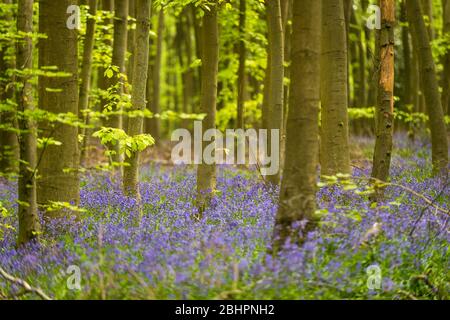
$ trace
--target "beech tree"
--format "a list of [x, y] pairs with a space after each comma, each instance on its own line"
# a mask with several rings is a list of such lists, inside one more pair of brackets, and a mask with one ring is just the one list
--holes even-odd
[[[48, 37], [39, 41], [39, 67], [43, 70], [53, 70], [54, 65], [58, 72], [63, 72], [64, 76], [40, 76], [39, 81], [39, 109], [56, 114], [61, 113], [70, 113], [78, 116], [78, 32], [72, 25], [69, 29], [67, 21], [69, 17], [67, 13], [69, 6], [78, 4], [73, 0], [63, 0], [59, 1], [47, 0], [39, 0], [39, 32]], [[38, 168], [39, 175], [37, 180], [38, 192], [38, 203], [42, 205], [48, 205], [54, 202], [63, 202], [75, 205], [79, 204], [79, 163], [78, 128], [73, 125], [61, 123], [52, 123], [48, 121], [43, 121], [39, 124], [40, 136], [46, 142], [39, 151], [40, 162]], [[48, 218], [62, 215], [61, 210], [46, 211]], [[51, 143], [52, 140], [59, 143]]]
[[406, 0], [408, 19], [412, 35], [414, 47], [418, 55], [420, 70], [420, 75], [423, 87], [426, 104], [426, 111], [429, 117], [429, 127], [431, 132], [432, 148], [432, 159], [435, 172], [446, 171], [448, 164], [448, 143], [441, 98], [440, 96], [435, 64], [432, 53], [429, 35], [423, 17], [423, 12], [419, 0]]
[[[7, 173], [13, 173], [18, 165], [16, 164], [18, 147], [17, 137], [13, 129], [16, 128], [14, 107], [10, 105], [6, 110], [0, 112], [0, 122], [3, 126], [0, 126], [0, 172]], [[8, 45], [2, 45], [0, 48], [0, 100], [6, 103], [14, 98], [14, 87], [11, 82], [11, 81], [15, 80], [8, 77], [8, 71], [15, 67], [14, 59], [10, 59], [8, 56]], [[9, 5], [9, 9], [1, 18], [6, 22], [12, 24], [12, 8], [11, 10], [12, 0], [3, 0], [4, 5]]]
[[[33, 90], [29, 75], [18, 76], [18, 81], [20, 85], [17, 96], [18, 111], [22, 114], [19, 118], [19, 128], [20, 164], [18, 182], [18, 200], [19, 205], [18, 210], [19, 223], [18, 244], [21, 245], [28, 242], [33, 239], [37, 238], [40, 231], [40, 226], [37, 209], [36, 178], [36, 168], [37, 162], [36, 151], [37, 141], [36, 143], [37, 134], [35, 122], [26, 116], [25, 112], [32, 112], [34, 108]], [[24, 72], [33, 68], [33, 47], [32, 38], [28, 35], [33, 32], [33, 0], [18, 0], [17, 31], [25, 34], [23, 39], [17, 40], [16, 49], [16, 59], [18, 68]]]
[[[79, 100], [78, 113], [80, 118], [85, 120], [84, 122], [88, 124], [89, 120], [87, 113], [89, 104], [89, 92], [91, 88], [91, 82], [92, 68], [95, 31], [96, 27], [96, 23], [95, 16], [97, 12], [97, 0], [88, 0], [89, 8], [89, 16], [87, 22], [82, 60], [82, 64], [80, 76]], [[82, 128], [79, 133], [82, 134], [84, 143], [81, 151], [80, 162], [83, 163], [86, 156], [86, 148], [88, 144], [85, 140], [88, 140], [90, 135], [90, 131]]]
[[[114, 1], [114, 32], [113, 43], [112, 66], [117, 67], [119, 74], [115, 76], [108, 78], [107, 87], [110, 89], [114, 87], [117, 94], [120, 96], [124, 93], [124, 79], [123, 75], [126, 75], [126, 63], [128, 23], [128, 13], [129, 5], [128, 0]], [[105, 124], [109, 127], [122, 129], [122, 116], [119, 114], [113, 114], [109, 116], [109, 121]], [[121, 156], [118, 144], [108, 146], [114, 153], [112, 156], [113, 161], [117, 162], [121, 162]], [[111, 107], [112, 111], [118, 112], [123, 111], [122, 107], [116, 100]]]
[[[146, 95], [147, 73], [149, 58], [149, 40], [151, 0], [136, 0], [136, 46], [134, 50], [135, 55], [134, 60], [132, 99], [131, 103], [132, 105], [131, 110], [145, 111], [146, 105]], [[130, 164], [124, 167], [123, 188], [125, 194], [139, 199], [139, 151], [133, 151], [126, 161]], [[128, 128], [127, 132], [129, 136], [134, 137], [143, 133], [143, 118], [139, 116], [135, 117], [129, 117], [128, 122]]]
[[[209, 10], [205, 10], [202, 21], [201, 37], [202, 51], [201, 90], [200, 111], [206, 115], [202, 123], [202, 136], [207, 129], [216, 129], [216, 123], [217, 84], [219, 53], [219, 38], [217, 13], [218, 9], [216, 5], [212, 5]], [[198, 165], [197, 172], [197, 206], [201, 215], [210, 202], [212, 195], [216, 187], [216, 166], [213, 164], [206, 164], [201, 159], [202, 163]], [[203, 141], [203, 151], [208, 143]], [[203, 159], [202, 155], [198, 155]]]
[[[450, 116], [450, 51], [448, 48], [444, 58], [443, 84], [442, 104], [444, 113]], [[443, 28], [444, 36], [450, 39], [450, 0], [443, 0], [443, 24], [444, 22]]]
[[[321, 20], [322, 0], [303, 0], [294, 2], [293, 7], [292, 56], [291, 88], [287, 126], [286, 151], [284, 171], [284, 177], [281, 183], [281, 188], [278, 211], [276, 217], [274, 236], [274, 251], [278, 250], [289, 237], [292, 242], [302, 242], [308, 231], [316, 227], [318, 218], [315, 214], [316, 204], [315, 196], [316, 192], [319, 145], [319, 126], [320, 78], [321, 32]], [[304, 227], [300, 235], [297, 228], [304, 223]]]
[[350, 164], [348, 138], [348, 117], [347, 113], [348, 103], [348, 97], [347, 80], [348, 76], [346, 31], [345, 20], [344, 5], [343, 0], [328, 0], [323, 3], [322, 36], [321, 77], [321, 130], [320, 153], [321, 173], [327, 175], [334, 175], [338, 173], [350, 173]]
[[[279, 142], [281, 146], [281, 135], [283, 124], [283, 120], [284, 74], [284, 37], [282, 24], [281, 5], [280, 0], [272, 0], [266, 1], [270, 38], [269, 44], [270, 56], [270, 64], [268, 69], [270, 76], [268, 91], [268, 129], [273, 130], [279, 130], [280, 141]], [[268, 181], [275, 185], [278, 185], [280, 177], [278, 172], [278, 174], [268, 176]]]

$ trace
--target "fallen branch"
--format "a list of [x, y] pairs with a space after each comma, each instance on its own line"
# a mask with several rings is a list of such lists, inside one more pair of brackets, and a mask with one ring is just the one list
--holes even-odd
[[384, 186], [390, 186], [399, 188], [423, 200], [431, 207], [442, 213], [450, 216], [450, 209], [448, 210], [441, 207], [435, 204], [435, 200], [431, 200], [426, 196], [410, 188], [400, 184], [390, 182], [386, 182], [372, 177], [351, 177], [352, 180], [367, 181], [381, 184]]
[[53, 300], [48, 296], [39, 288], [37, 288], [33, 287], [24, 280], [15, 277], [7, 273], [4, 269], [0, 267], [0, 276], [4, 278], [8, 281], [19, 285], [28, 293], [34, 293], [36, 294], [44, 300]]

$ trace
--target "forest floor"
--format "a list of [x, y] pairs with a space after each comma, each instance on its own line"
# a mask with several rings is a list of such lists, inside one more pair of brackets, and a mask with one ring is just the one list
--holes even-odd
[[[270, 248], [278, 192], [262, 183], [257, 171], [219, 168], [218, 185], [213, 202], [200, 222], [191, 218], [195, 211], [195, 171], [189, 167], [172, 167], [150, 164], [144, 166], [141, 173], [142, 208], [138, 207], [135, 200], [125, 197], [120, 190], [120, 184], [107, 173], [90, 172], [83, 176], [81, 196], [82, 220], [78, 221], [56, 221], [48, 225], [40, 243], [17, 250], [15, 246], [17, 222], [14, 183], [0, 181], [0, 197], [5, 210], [0, 211], [0, 266], [57, 299], [311, 299], [448, 299], [450, 278], [448, 271], [450, 257], [449, 240], [450, 187], [446, 181], [432, 177], [429, 141], [419, 138], [414, 143], [401, 134], [396, 139], [391, 175], [393, 185], [387, 187], [385, 201], [372, 205], [368, 198], [372, 190], [367, 178], [370, 174], [370, 163], [373, 141], [367, 138], [352, 138], [353, 180], [346, 177], [327, 177], [319, 185], [318, 202], [321, 221], [318, 229], [307, 236], [307, 240], [301, 248], [287, 245], [279, 256], [273, 257], [267, 253]], [[0, 296], [16, 296], [22, 289], [0, 278]], [[69, 266], [79, 267], [81, 284], [79, 290], [68, 290], [68, 281], [74, 281]], [[36, 298], [33, 293], [20, 298]]]

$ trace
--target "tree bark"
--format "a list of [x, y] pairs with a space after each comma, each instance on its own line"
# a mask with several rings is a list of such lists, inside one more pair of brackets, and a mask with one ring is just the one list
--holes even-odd
[[424, 15], [427, 19], [426, 24], [426, 26], [430, 41], [434, 40], [435, 38], [435, 33], [433, 25], [434, 18], [433, 15], [433, 0], [421, 0], [422, 11]]
[[238, 79], [238, 85], [237, 118], [237, 128], [244, 128], [245, 122], [244, 116], [245, 112], [245, 106], [246, 84], [246, 50], [245, 30], [246, 28], [246, 0], [240, 0], [239, 7], [239, 56]]
[[[18, 242], [19, 246], [38, 238], [38, 234], [40, 227], [37, 209], [36, 186], [36, 144], [36, 126], [33, 120], [29, 119], [22, 115], [19, 119], [19, 140], [20, 160], [18, 183], [18, 200], [19, 205], [18, 210], [19, 223]], [[33, 66], [33, 45], [31, 37], [26, 36], [16, 42], [16, 59], [18, 68], [22, 70], [30, 70]], [[33, 0], [18, 0], [17, 32], [33, 33]], [[18, 110], [22, 113], [34, 110], [33, 93], [32, 85], [28, 76], [19, 76], [18, 81], [21, 86], [17, 96]]]
[[[380, 61], [378, 82], [378, 99], [376, 117], [376, 138], [373, 162], [372, 177], [382, 181], [388, 181], [391, 159], [394, 122], [394, 68], [395, 58], [394, 54], [395, 46], [395, 37], [394, 33], [395, 21], [395, 0], [380, 0], [381, 16], [381, 30], [379, 30], [379, 57]], [[382, 197], [382, 189], [381, 188], [376, 197]]]
[[[105, 74], [106, 69], [102, 66], [98, 68], [97, 79], [97, 87], [104, 92], [108, 89], [108, 80]], [[101, 0], [101, 7], [102, 11], [106, 11], [113, 12], [114, 10], [114, 4], [113, 0]], [[113, 19], [105, 19], [101, 25], [99, 25], [103, 30], [104, 39], [107, 33], [105, 29], [106, 26], [113, 24]], [[100, 102], [100, 110], [104, 110], [103, 109], [107, 102], [102, 96]], [[111, 39], [103, 40], [105, 45], [112, 47], [113, 43]]]
[[[97, 0], [89, 0], [89, 15], [93, 16], [92, 18], [88, 18], [87, 22], [82, 63], [80, 78], [81, 82], [79, 92], [79, 101], [78, 110], [79, 118], [84, 120], [85, 124], [89, 124], [89, 114], [86, 112], [89, 107], [89, 92], [91, 85], [92, 66], [96, 24], [95, 16], [97, 11]], [[90, 134], [90, 130], [82, 128], [79, 129], [80, 133], [84, 137], [81, 150], [80, 164], [83, 164], [87, 155], [86, 150]]]
[[[11, 173], [15, 172], [17, 168], [18, 150], [18, 145], [17, 136], [13, 131], [17, 127], [15, 119], [16, 115], [14, 110], [7, 110], [9, 111], [0, 112], [0, 124], [5, 127], [0, 129], [0, 172], [5, 173]], [[8, 76], [7, 71], [15, 68], [14, 59], [9, 59], [7, 56], [7, 52], [8, 46], [6, 45], [0, 47], [0, 100], [6, 102], [6, 101], [14, 98], [14, 77]], [[1, 18], [11, 23], [13, 18], [11, 14], [5, 12], [5, 15]], [[7, 5], [12, 5], [12, 0], [3, 0], [3, 3]]]
[[[62, 77], [49, 77], [41, 76], [39, 80], [39, 108], [53, 113], [67, 113], [78, 114], [78, 51], [77, 30], [67, 28], [66, 23], [68, 16], [66, 12], [69, 6], [78, 4], [76, 0], [39, 0], [39, 32], [47, 35], [48, 39], [41, 39], [39, 43], [39, 65], [41, 69], [50, 66], [56, 66], [58, 71], [70, 74], [70, 76]], [[50, 123], [44, 120], [40, 125], [43, 137], [49, 137], [61, 142], [61, 146], [53, 145], [47, 145], [40, 150], [39, 177], [37, 181], [38, 191], [38, 204], [47, 205], [54, 201], [71, 203], [78, 206], [79, 200], [79, 160], [78, 131], [77, 127], [61, 123]], [[46, 212], [46, 217], [52, 218], [65, 215], [61, 210]]]
[[[413, 93], [411, 89], [412, 87], [412, 64], [411, 49], [409, 31], [407, 26], [403, 24], [401, 34], [402, 39], [403, 55], [404, 66], [403, 71], [404, 76], [403, 77], [403, 87], [404, 91], [403, 98], [404, 104], [408, 105], [412, 105], [412, 99]], [[406, 10], [406, 6], [403, 1], [401, 4], [401, 19], [402, 23], [407, 23]]]
[[[270, 82], [268, 102], [268, 130], [279, 130], [279, 135], [280, 139], [278, 142], [280, 147], [282, 145], [281, 140], [282, 136], [283, 118], [284, 79], [284, 37], [282, 25], [281, 5], [279, 0], [271, 0], [266, 2], [268, 13], [269, 29], [271, 34], [270, 39]], [[279, 170], [278, 173], [273, 175], [267, 176], [267, 180], [274, 185], [278, 185], [280, 180]], [[270, 138], [269, 139], [269, 145], [271, 145]], [[272, 149], [268, 151], [272, 154]]]
[[[136, 18], [137, 22], [136, 33], [136, 43], [134, 63], [132, 98], [131, 103], [132, 105], [131, 110], [137, 110], [144, 111], [146, 107], [146, 94], [147, 72], [140, 72], [148, 69], [149, 57], [149, 42], [150, 20], [150, 15], [152, 0], [136, 0], [136, 7], [137, 11]], [[140, 152], [132, 152], [130, 158], [125, 160], [130, 164], [124, 167], [123, 188], [125, 194], [140, 200], [139, 187], [139, 164]], [[128, 120], [128, 135], [133, 137], [143, 133], [143, 117], [130, 117]]]
[[[112, 65], [117, 66], [121, 75], [126, 73], [127, 36], [128, 14], [129, 5], [128, 0], [118, 0], [113, 4], [115, 5], [114, 22], [113, 50], [112, 59]], [[124, 80], [122, 76], [118, 77], [115, 76], [108, 79], [107, 84], [108, 88], [118, 85], [117, 93], [121, 96], [123, 93], [123, 82]], [[110, 115], [107, 124], [107, 126], [120, 129], [123, 127], [122, 122], [122, 115]], [[120, 162], [122, 158], [119, 153], [119, 149], [118, 144], [107, 146], [116, 153], [112, 156], [113, 162]], [[112, 108], [112, 111], [121, 111], [121, 106], [117, 104]]]
[[442, 105], [436, 73], [435, 63], [434, 62], [428, 34], [424, 21], [420, 4], [418, 0], [406, 0], [408, 20], [411, 28], [414, 46], [417, 52], [420, 68], [420, 74], [422, 81], [424, 94], [426, 102], [426, 108], [429, 118], [429, 125], [431, 133], [432, 147], [432, 155], [433, 167], [435, 172], [446, 171], [448, 164], [448, 144], [446, 127], [444, 121], [444, 117]]
[[[201, 89], [201, 100], [200, 104], [201, 112], [207, 115], [202, 122], [202, 138], [205, 131], [209, 129], [215, 129], [217, 94], [218, 63], [219, 61], [219, 42], [217, 10], [216, 6], [212, 6], [210, 11], [204, 12], [201, 36], [202, 52]], [[203, 160], [198, 166], [197, 173], [197, 205], [200, 217], [205, 209], [209, 204], [216, 185], [216, 166], [213, 164], [205, 164]], [[203, 142], [203, 151], [208, 143]]]
[[289, 237], [293, 243], [302, 243], [308, 231], [312, 230], [317, 224], [318, 219], [315, 214], [316, 204], [315, 198], [316, 194], [319, 142], [319, 128], [320, 80], [321, 22], [321, 10], [322, 0], [304, 0], [302, 1], [294, 1], [293, 8], [292, 61], [292, 72], [288, 121], [287, 128], [286, 157], [284, 171], [284, 177], [281, 184], [280, 203], [276, 219], [274, 233], [274, 252], [278, 251]]
[[[450, 49], [447, 49], [447, 53], [444, 57], [444, 64], [443, 83], [443, 87], [442, 102], [444, 113], [450, 116]], [[450, 0], [443, 0], [444, 11], [444, 15], [443, 19], [444, 23], [443, 31], [445, 36], [450, 40]]]
[[[150, 111], [154, 114], [160, 114], [161, 112], [160, 106], [161, 84], [161, 77], [162, 55], [162, 49], [165, 30], [165, 18], [163, 9], [160, 9], [158, 16], [158, 23], [156, 47], [156, 53], [152, 73], [153, 78], [152, 85], [153, 85], [152, 92], [153, 93], [152, 100], [150, 104]], [[155, 139], [156, 143], [159, 143], [161, 138], [161, 129], [160, 122], [159, 118], [154, 117], [150, 119], [149, 124], [150, 122], [149, 132]]]
[[350, 163], [348, 137], [348, 124], [347, 107], [348, 109], [347, 84], [348, 71], [347, 60], [346, 29], [345, 25], [344, 6], [342, 0], [328, 0], [323, 3], [322, 32], [321, 80], [321, 100], [322, 104], [321, 115], [321, 136], [320, 151], [321, 173], [327, 175], [334, 175], [338, 173], [350, 173]]

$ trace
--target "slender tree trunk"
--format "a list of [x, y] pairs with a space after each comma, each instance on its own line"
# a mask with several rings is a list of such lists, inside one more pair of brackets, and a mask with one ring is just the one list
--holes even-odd
[[351, 87], [352, 65], [351, 46], [350, 37], [351, 29], [350, 27], [351, 23], [351, 19], [353, 8], [353, 0], [344, 0], [344, 10], [345, 14], [346, 30], [347, 30], [346, 35], [346, 39], [348, 51], [348, 60], [347, 64], [348, 68], [348, 83], [347, 87], [348, 93], [347, 92], [348, 100], [348, 105], [352, 107], [352, 99], [351, 101], [352, 95]]
[[[134, 61], [136, 41], [136, 30], [132, 28], [131, 29], [132, 23], [129, 23], [128, 29], [127, 44], [127, 50], [130, 55], [128, 61], [127, 71], [127, 75], [128, 81], [132, 84], [133, 79], [134, 65]], [[130, 17], [135, 19], [136, 17], [136, 5], [135, 0], [128, 0], [129, 2], [129, 15]]]
[[[412, 90], [412, 103], [414, 106], [414, 111], [417, 112], [424, 112], [421, 107], [421, 89], [419, 69], [418, 56], [416, 49], [412, 46], [412, 81], [411, 92]], [[411, 27], [409, 27], [409, 31], [412, 39], [412, 34]]]
[[246, 16], [246, 0], [240, 0], [239, 11], [239, 56], [238, 79], [238, 90], [237, 113], [237, 128], [244, 128], [245, 101], [246, 89], [246, 44], [245, 40]]
[[[5, 128], [0, 130], [0, 172], [5, 173], [11, 173], [15, 172], [17, 168], [18, 150], [18, 145], [17, 136], [14, 131], [16, 127], [15, 114], [15, 110], [10, 110], [6, 111], [0, 112], [0, 124]], [[0, 46], [0, 100], [5, 102], [14, 98], [14, 77], [8, 76], [7, 71], [15, 68], [14, 59], [8, 59], [7, 52], [8, 46]], [[7, 13], [1, 18], [12, 24], [13, 16]], [[12, 0], [3, 0], [2, 2], [7, 5], [12, 5]], [[11, 104], [11, 109], [15, 108]]]
[[[379, 30], [379, 52], [380, 58], [378, 94], [378, 100], [376, 116], [376, 138], [373, 162], [372, 177], [384, 181], [388, 181], [391, 161], [394, 119], [394, 65], [395, 59], [394, 55], [395, 37], [394, 32], [395, 22], [395, 0], [380, 0], [381, 16], [381, 30]], [[378, 197], [382, 197], [382, 190], [379, 190]]]
[[[104, 92], [108, 89], [108, 80], [105, 74], [106, 69], [102, 66], [98, 68], [97, 77], [97, 87]], [[101, 7], [102, 11], [114, 12], [114, 0], [101, 0]], [[105, 19], [101, 25], [99, 25], [103, 31], [103, 38], [106, 38], [107, 32], [106, 27], [113, 24], [113, 19]], [[101, 96], [100, 103], [100, 109], [101, 111], [108, 102]], [[104, 43], [106, 46], [113, 47], [113, 42], [109, 39], [104, 39]]]
[[[135, 49], [136, 43], [136, 39], [135, 41], [136, 35], [135, 25], [136, 13], [136, 5], [135, 0], [129, 0], [129, 7], [128, 11], [129, 15], [128, 24], [127, 31], [128, 29], [127, 36], [127, 50], [128, 58], [126, 62], [126, 69], [127, 79], [128, 83], [132, 85], [134, 68]], [[122, 126], [126, 132], [128, 126], [128, 116], [125, 112], [122, 116]], [[127, 94], [129, 93], [128, 87], [124, 87], [124, 93]]]
[[195, 70], [191, 67], [193, 60], [193, 50], [192, 35], [191, 31], [192, 25], [191, 19], [188, 9], [184, 13], [186, 19], [184, 35], [185, 34], [184, 40], [185, 44], [186, 56], [186, 64], [188, 68], [185, 72], [184, 76], [185, 82], [185, 87], [184, 85], [186, 104], [188, 109], [185, 111], [189, 112], [187, 113], [195, 111], [193, 106], [194, 98], [197, 94], [195, 83], [198, 81], [195, 81]]
[[448, 144], [446, 127], [444, 121], [444, 116], [436, 73], [435, 62], [434, 64], [428, 33], [424, 21], [420, 4], [418, 0], [406, 0], [409, 25], [412, 27], [413, 43], [418, 54], [418, 58], [420, 67], [420, 71], [427, 108], [426, 108], [429, 118], [429, 125], [431, 133], [433, 167], [435, 172], [446, 171], [448, 164]]
[[[450, 49], [447, 49], [447, 53], [444, 57], [444, 63], [443, 84], [443, 88], [442, 101], [443, 109], [446, 114], [450, 116]], [[443, 0], [444, 10], [444, 15], [443, 19], [444, 23], [443, 31], [445, 36], [450, 40], [450, 0]]]
[[[150, 105], [153, 114], [160, 114], [161, 112], [160, 106], [161, 84], [161, 76], [162, 56], [162, 52], [163, 42], [165, 30], [165, 21], [164, 10], [160, 9], [158, 16], [158, 23], [156, 47], [156, 54], [153, 66], [153, 77], [152, 86], [153, 84], [152, 93], [153, 91], [152, 101]], [[150, 123], [149, 132], [155, 139], [158, 144], [161, 138], [161, 133], [160, 122], [159, 118], [153, 118], [148, 122]]]
[[[118, 0], [114, 2], [115, 8], [113, 46], [112, 65], [118, 67], [120, 73], [125, 75], [126, 71], [127, 36], [128, 16], [128, 9], [129, 7], [128, 0]], [[116, 76], [107, 80], [108, 89], [114, 86], [118, 86], [117, 90], [117, 94], [121, 96], [123, 93], [123, 82], [124, 80], [122, 76], [116, 77]], [[110, 115], [107, 126], [120, 129], [123, 127], [122, 122], [122, 115]], [[120, 162], [122, 157], [120, 156], [118, 144], [107, 146], [116, 153], [112, 156], [113, 162]], [[121, 106], [117, 104], [113, 106], [112, 111], [121, 111]]]
[[[77, 30], [67, 28], [66, 23], [68, 16], [66, 12], [69, 6], [78, 4], [76, 0], [39, 0], [39, 32], [47, 35], [48, 39], [41, 39], [39, 45], [39, 65], [41, 69], [50, 66], [56, 66], [59, 71], [70, 74], [70, 76], [62, 77], [39, 77], [39, 108], [53, 113], [69, 113], [78, 114], [78, 57]], [[77, 127], [59, 123], [49, 123], [45, 121], [39, 125], [42, 132], [42, 137], [49, 137], [62, 143], [58, 145], [46, 145], [40, 150], [39, 177], [37, 181], [38, 191], [38, 204], [47, 205], [53, 201], [71, 203], [78, 206], [79, 200], [79, 162], [78, 131]], [[63, 216], [64, 212], [58, 211], [45, 212], [48, 218]]]
[[[79, 92], [79, 101], [78, 110], [79, 118], [84, 120], [85, 124], [89, 124], [89, 116], [87, 112], [89, 105], [89, 92], [91, 85], [92, 65], [96, 23], [95, 17], [97, 10], [97, 0], [89, 0], [89, 13], [92, 17], [87, 20], [86, 33], [85, 37], [84, 48], [80, 78], [81, 82]], [[87, 129], [80, 128], [80, 132], [84, 137], [81, 152], [80, 162], [83, 164], [87, 154], [86, 149], [89, 144], [88, 142], [91, 132]]]
[[[292, 20], [292, 8], [293, 0], [282, 0], [283, 25], [284, 37], [284, 57], [285, 63], [284, 74], [284, 78], [290, 80], [290, 73], [291, 51], [291, 42], [292, 24], [288, 22]], [[284, 81], [283, 106], [283, 124], [280, 138], [282, 143], [280, 147], [280, 175], [282, 175], [285, 160], [286, 136], [287, 119], [289, 103], [289, 85], [288, 81]]]
[[[132, 98], [131, 104], [132, 104], [131, 110], [137, 110], [144, 111], [146, 107], [146, 94], [147, 72], [140, 72], [148, 69], [149, 57], [149, 42], [150, 20], [150, 13], [152, 2], [151, 0], [136, 0], [136, 7], [137, 11], [136, 18], [137, 22], [136, 33], [136, 43], [134, 63]], [[125, 160], [131, 165], [124, 167], [123, 187], [125, 195], [140, 199], [139, 188], [139, 152], [132, 152], [130, 158]], [[130, 117], [128, 121], [128, 135], [133, 136], [140, 135], [143, 131], [143, 117]]]
[[430, 41], [434, 40], [435, 38], [435, 33], [433, 25], [434, 20], [433, 13], [433, 0], [421, 0], [422, 11], [427, 20], [426, 22], [426, 26], [428, 34]]
[[[261, 108], [261, 112], [262, 116], [261, 122], [262, 128], [267, 129], [269, 128], [269, 104], [270, 86], [271, 78], [270, 80], [270, 75], [271, 55], [270, 51], [269, 49], [267, 53], [267, 57], [266, 61], [267, 65], [265, 72], [264, 83], [263, 96], [263, 100]], [[270, 37], [269, 35], [269, 47], [270, 45]]]
[[[283, 108], [284, 86], [284, 38], [282, 24], [282, 20], [280, 0], [271, 0], [266, 2], [267, 6], [271, 37], [270, 48], [271, 55], [270, 76], [270, 82], [268, 110], [268, 122], [270, 130], [279, 130], [280, 141], [279, 142], [279, 146], [281, 146], [281, 142], [283, 122]], [[280, 180], [280, 174], [278, 173], [267, 177], [270, 182], [275, 185], [278, 185]], [[269, 153], [273, 153], [271, 149]]]
[[348, 78], [346, 34], [343, 0], [328, 0], [323, 3], [322, 30], [321, 84], [321, 100], [322, 104], [321, 115], [321, 136], [320, 151], [321, 173], [327, 175], [334, 175], [338, 173], [350, 173], [350, 163], [348, 137], [348, 121], [347, 110], [348, 106], [347, 87], [347, 76]]
[[[411, 74], [412, 66], [411, 49], [408, 26], [403, 25], [401, 34], [402, 38], [403, 56], [404, 65], [403, 76], [403, 81], [404, 95], [403, 99], [405, 104], [408, 105], [412, 104], [412, 98], [413, 94], [411, 89], [412, 85], [412, 76]], [[407, 23], [406, 10], [406, 6], [403, 1], [401, 4], [401, 19], [402, 23]]]
[[[316, 206], [316, 194], [319, 142], [319, 127], [320, 77], [321, 25], [321, 0], [307, 0], [299, 1], [295, 0], [293, 6], [292, 62], [291, 87], [287, 132], [286, 155], [283, 180], [281, 185], [280, 202], [275, 224], [274, 235], [274, 252], [278, 251], [289, 237], [292, 242], [302, 243], [308, 231], [312, 230], [317, 224], [317, 218], [315, 214]], [[300, 222], [305, 222], [304, 226], [301, 231], [295, 224], [304, 225]]]
[[[34, 121], [22, 116], [19, 120], [19, 129], [20, 163], [18, 183], [18, 198], [19, 206], [18, 211], [19, 225], [18, 246], [37, 238], [40, 227], [37, 209], [35, 169], [36, 169], [36, 127]], [[27, 33], [33, 33], [33, 0], [18, 0], [17, 31]], [[32, 69], [33, 65], [33, 46], [31, 37], [26, 37], [17, 41], [16, 52], [16, 59], [18, 68], [22, 70]], [[22, 112], [34, 110], [33, 93], [33, 89], [29, 77], [22, 77], [18, 76], [21, 87], [17, 95], [18, 110]]]
[[[207, 116], [203, 119], [202, 126], [202, 136], [207, 129], [215, 129], [217, 94], [218, 63], [219, 61], [219, 42], [217, 8], [212, 6], [210, 11], [204, 11], [201, 37], [202, 49], [201, 91], [201, 101], [200, 105], [201, 111]], [[198, 166], [197, 173], [197, 206], [199, 210], [200, 217], [208, 205], [216, 186], [216, 166], [213, 164], [207, 164], [202, 160]], [[203, 142], [203, 151], [208, 143]]]
[[268, 9], [266, 13], [267, 27], [267, 37], [268, 41], [267, 52], [266, 65], [264, 81], [263, 98], [261, 114], [262, 114], [261, 124], [263, 129], [268, 129], [270, 126], [269, 122], [270, 120], [270, 109], [269, 105], [270, 103], [271, 77], [272, 55], [272, 51], [271, 49], [273, 40], [272, 37], [271, 24], [269, 20], [270, 19]]

